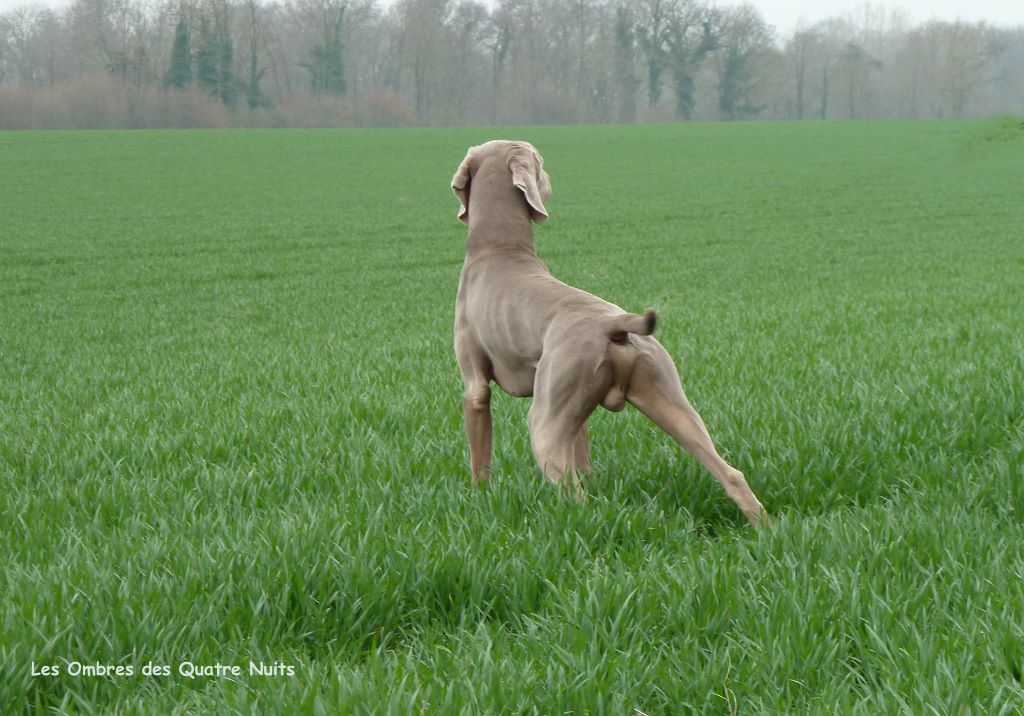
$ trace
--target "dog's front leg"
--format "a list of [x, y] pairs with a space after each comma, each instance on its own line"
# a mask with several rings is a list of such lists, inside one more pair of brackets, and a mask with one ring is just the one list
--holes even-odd
[[584, 423], [577, 433], [575, 440], [574, 451], [574, 462], [578, 471], [585, 472], [589, 472], [591, 467], [590, 457], [591, 457], [588, 435], [587, 423]]
[[472, 475], [475, 484], [489, 479], [492, 456], [492, 418], [490, 408], [490, 399], [491, 391], [488, 383], [467, 386], [464, 396], [464, 416], [470, 449]]

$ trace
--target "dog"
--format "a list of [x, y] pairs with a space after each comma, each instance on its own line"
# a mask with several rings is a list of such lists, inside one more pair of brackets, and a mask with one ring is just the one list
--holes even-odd
[[464, 383], [464, 414], [474, 483], [489, 479], [492, 452], [491, 381], [513, 396], [534, 398], [528, 416], [532, 450], [545, 478], [581, 494], [580, 475], [590, 469], [590, 452], [586, 421], [598, 406], [617, 413], [628, 402], [664, 430], [708, 469], [750, 522], [756, 525], [767, 522], [767, 514], [740, 472], [720, 457], [702, 420], [687, 399], [671, 356], [653, 336], [658, 317], [650, 308], [642, 315], [627, 312], [613, 304], [555, 279], [536, 253], [531, 225], [549, 218], [544, 203], [552, 192], [539, 152], [528, 142], [497, 140], [470, 148], [450, 184], [460, 203], [458, 218], [468, 226], [467, 250], [456, 299], [454, 333], [455, 352]]

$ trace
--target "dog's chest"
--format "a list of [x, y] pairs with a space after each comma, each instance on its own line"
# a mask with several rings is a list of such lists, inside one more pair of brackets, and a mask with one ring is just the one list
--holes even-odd
[[507, 393], [515, 397], [532, 397], [534, 388], [534, 381], [536, 372], [535, 367], [523, 366], [512, 366], [493, 363], [494, 371], [494, 381]]

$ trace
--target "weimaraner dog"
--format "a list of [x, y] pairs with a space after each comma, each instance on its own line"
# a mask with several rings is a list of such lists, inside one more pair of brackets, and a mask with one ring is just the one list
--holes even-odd
[[474, 482], [489, 478], [492, 449], [491, 380], [512, 396], [534, 398], [527, 418], [533, 451], [544, 475], [555, 484], [571, 479], [571, 488], [579, 495], [579, 473], [589, 470], [590, 454], [586, 420], [599, 405], [614, 413], [629, 402], [694, 455], [714, 476], [752, 524], [768, 518], [742, 474], [719, 455], [700, 416], [689, 404], [670, 355], [652, 335], [657, 317], [651, 308], [641, 315], [626, 312], [615, 305], [555, 279], [536, 254], [530, 221], [541, 223], [548, 217], [544, 204], [552, 189], [539, 152], [527, 142], [496, 140], [471, 148], [454, 175], [451, 186], [461, 203], [459, 219], [468, 225], [467, 253], [457, 294], [454, 336], [457, 359], [465, 383], [464, 408]]

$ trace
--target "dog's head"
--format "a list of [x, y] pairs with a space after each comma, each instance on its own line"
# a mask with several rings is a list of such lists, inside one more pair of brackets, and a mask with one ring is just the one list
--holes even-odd
[[469, 223], [470, 189], [476, 177], [482, 180], [486, 175], [487, 181], [506, 181], [519, 190], [532, 220], [540, 224], [549, 217], [543, 203], [551, 194], [550, 178], [543, 168], [543, 159], [530, 143], [521, 141], [493, 140], [481, 145], [471, 147], [452, 179], [451, 187], [461, 203], [458, 218], [464, 223]]

